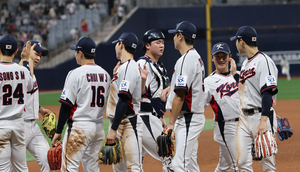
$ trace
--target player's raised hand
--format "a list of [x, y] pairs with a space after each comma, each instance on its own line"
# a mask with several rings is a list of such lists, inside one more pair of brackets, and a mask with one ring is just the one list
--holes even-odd
[[142, 69], [140, 65], [141, 64], [138, 64], [141, 75], [142, 80], [146, 80], [147, 79], [148, 71], [145, 64], [144, 65]]
[[230, 60], [230, 70], [233, 77], [236, 73], [236, 64], [234, 59], [232, 58], [228, 59]]
[[28, 41], [27, 40], [25, 48], [23, 49], [21, 55], [21, 59], [28, 61], [29, 59], [30, 52], [31, 48], [31, 43], [32, 42]]
[[119, 61], [116, 65], [113, 70], [113, 74], [115, 74], [120, 65], [121, 62]]

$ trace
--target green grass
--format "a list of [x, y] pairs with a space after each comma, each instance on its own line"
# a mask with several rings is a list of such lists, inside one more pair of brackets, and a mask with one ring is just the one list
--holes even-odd
[[288, 82], [286, 78], [280, 78], [282, 79], [278, 79], [278, 85], [277, 83], [278, 88], [278, 92], [277, 97], [278, 100], [291, 100], [300, 99], [300, 88], [299, 90], [300, 82], [300, 78], [293, 78], [289, 81]]
[[39, 94], [39, 98], [40, 104], [41, 106], [52, 105], [60, 105], [60, 102], [58, 102], [59, 98], [60, 98], [61, 92], [42, 92]]

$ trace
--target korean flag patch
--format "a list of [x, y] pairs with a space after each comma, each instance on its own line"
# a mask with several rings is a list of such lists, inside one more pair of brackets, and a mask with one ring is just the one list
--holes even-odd
[[61, 97], [60, 95], [60, 99], [65, 100], [66, 100], [67, 92], [67, 90], [65, 88], [62, 92]]
[[130, 82], [125, 80], [123, 80], [120, 85], [119, 91], [123, 91], [128, 92], [130, 84]]
[[178, 87], [185, 87], [187, 83], [186, 84], [187, 80], [187, 76], [185, 76], [179, 75], [176, 80], [175, 86]]
[[274, 76], [270, 75], [266, 77], [266, 85], [269, 86], [273, 85], [277, 85], [276, 80], [276, 78]]

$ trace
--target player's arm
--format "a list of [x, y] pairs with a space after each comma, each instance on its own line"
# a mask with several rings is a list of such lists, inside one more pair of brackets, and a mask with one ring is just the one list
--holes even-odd
[[119, 94], [119, 98], [118, 102], [116, 106], [115, 116], [113, 122], [113, 123], [109, 132], [106, 138], [105, 143], [108, 144], [113, 144], [115, 140], [117, 134], [117, 130], [119, 125], [123, 118], [126, 112], [128, 105], [129, 99], [130, 101], [129, 97], [122, 95]]
[[58, 122], [54, 137], [53, 136], [52, 143], [52, 144], [54, 147], [56, 140], [61, 140], [62, 136], [62, 134], [61, 134], [63, 129], [66, 122], [70, 117], [71, 111], [72, 108], [69, 106], [63, 103], [61, 105], [59, 116]]
[[36, 45], [35, 43], [32, 47], [30, 41], [27, 41], [25, 49], [24, 47], [21, 54], [21, 59], [19, 63], [19, 65], [26, 67], [30, 72], [31, 74], [32, 77], [34, 73], [33, 72], [33, 63], [32, 56], [34, 49], [34, 48]]
[[184, 90], [176, 90], [176, 93], [173, 100], [172, 105], [172, 109], [170, 118], [168, 126], [168, 128], [173, 129], [174, 129], [174, 125], [176, 120], [178, 117], [180, 113], [185, 99], [186, 91]]
[[161, 94], [161, 97], [160, 97], [163, 102], [166, 102], [166, 100], [169, 95], [171, 87], [169, 86], [163, 90]]
[[231, 58], [231, 54], [230, 56], [230, 71], [232, 75], [238, 84], [239, 82], [239, 75], [236, 71], [236, 65], [235, 60]]

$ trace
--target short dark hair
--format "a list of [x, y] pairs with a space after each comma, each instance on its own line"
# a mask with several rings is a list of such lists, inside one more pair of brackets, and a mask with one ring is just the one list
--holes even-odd
[[133, 48], [129, 46], [128, 46], [125, 44], [123, 44], [125, 48], [126, 51], [131, 54], [134, 55], [136, 51], [137, 50]]
[[17, 50], [11, 50], [1, 49], [2, 54], [5, 56], [12, 56], [15, 52]]
[[[244, 40], [245, 43], [250, 47], [257, 47], [257, 42], [247, 41]], [[241, 38], [237, 38], [238, 40], [239, 42]]]
[[[95, 59], [95, 53], [93, 54], [88, 53], [81, 51], [84, 55], [85, 58], [88, 59]], [[77, 52], [77, 53], [81, 50], [76, 49], [78, 50], [76, 50]]]
[[[187, 45], [194, 45], [195, 41], [195, 40], [186, 36], [182, 34], [184, 37], [184, 39]], [[178, 34], [180, 33], [176, 33], [176, 35]]]

